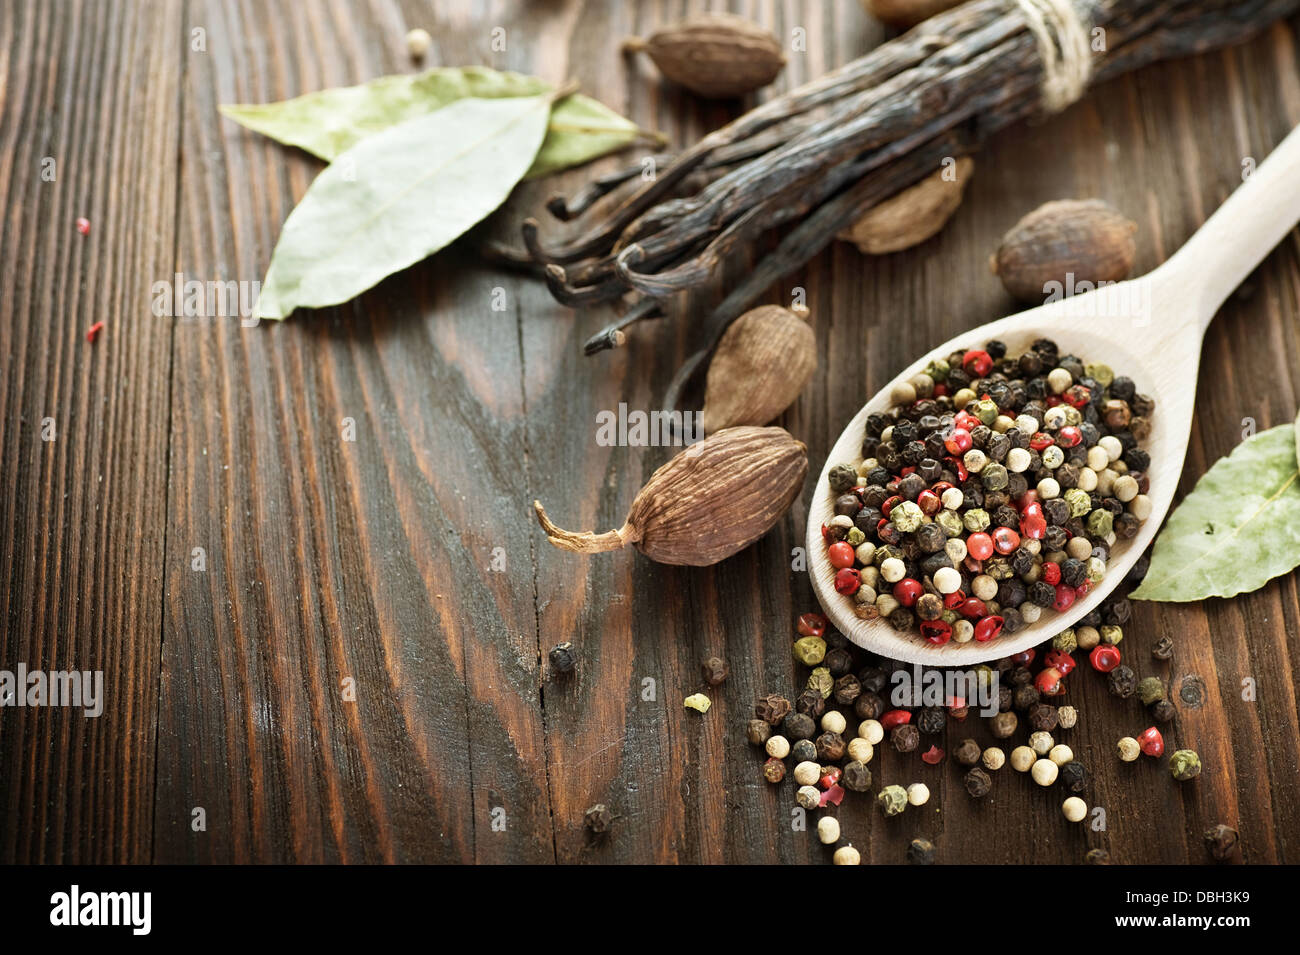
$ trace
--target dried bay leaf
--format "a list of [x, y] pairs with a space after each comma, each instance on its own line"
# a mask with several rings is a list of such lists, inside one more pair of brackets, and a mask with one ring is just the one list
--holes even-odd
[[1129, 595], [1132, 599], [1184, 602], [1215, 596], [1228, 597], [1258, 589], [1269, 580], [1300, 566], [1300, 466], [1297, 462], [1295, 428], [1290, 423], [1253, 435], [1210, 469], [1175, 510], [1156, 539], [1149, 571], [1139, 588]]
[[[360, 85], [328, 89], [274, 103], [222, 105], [219, 111], [232, 120], [284, 144], [297, 147], [330, 162], [368, 136], [467, 98], [500, 98], [529, 97], [551, 92], [550, 85], [535, 77], [475, 66], [435, 68], [418, 74], [382, 76]], [[535, 178], [588, 161], [629, 145], [646, 135], [639, 127], [594, 99], [575, 93], [558, 102], [553, 109], [545, 142], [526, 178]]]
[[1300, 466], [1300, 414], [1299, 412], [1293, 426], [1295, 435], [1295, 445], [1297, 465]]
[[319, 307], [346, 302], [385, 278], [441, 249], [500, 206], [531, 165], [545, 137], [553, 95], [490, 99], [469, 97], [369, 136], [341, 155], [320, 174], [285, 222], [256, 306], [255, 318], [283, 319], [297, 307]]

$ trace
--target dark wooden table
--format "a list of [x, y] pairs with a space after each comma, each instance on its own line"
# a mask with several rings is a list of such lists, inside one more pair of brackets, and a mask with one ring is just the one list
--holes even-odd
[[[107, 703], [99, 719], [64, 709], [0, 709], [0, 860], [8, 862], [823, 862], [826, 850], [791, 825], [792, 786], [768, 786], [742, 729], [758, 694], [792, 689], [791, 623], [814, 603], [805, 574], [791, 571], [812, 482], [791, 514], [758, 545], [710, 570], [660, 567], [631, 552], [585, 559], [549, 548], [530, 515], [536, 496], [568, 527], [614, 528], [667, 449], [599, 447], [594, 416], [619, 404], [649, 410], [694, 340], [686, 320], [638, 330], [625, 350], [584, 359], [579, 346], [609, 315], [570, 313], [532, 279], [495, 270], [459, 246], [392, 279], [350, 305], [246, 329], [235, 319], [155, 316], [155, 282], [260, 281], [283, 221], [320, 166], [218, 117], [218, 103], [272, 100], [409, 69], [402, 36], [418, 24], [436, 35], [430, 64], [482, 64], [580, 81], [588, 92], [683, 144], [735, 114], [660, 86], [650, 65], [627, 66], [615, 41], [706, 5], [700, 0], [637, 3], [290, 0], [23, 0], [0, 7], [0, 263], [0, 668], [103, 670]], [[774, 302], [806, 288], [819, 343], [820, 372], [782, 423], [808, 444], [813, 469], [860, 402], [918, 352], [1012, 308], [985, 261], [1004, 229], [1042, 200], [1102, 196], [1139, 222], [1140, 270], [1164, 260], [1240, 181], [1244, 160], [1260, 161], [1300, 118], [1300, 64], [1293, 21], [1234, 49], [1154, 67], [1102, 87], [1056, 119], [1005, 134], [979, 157], [965, 203], [942, 235], [909, 252], [871, 259], [839, 244], [771, 294]], [[1091, 799], [1108, 810], [1105, 832], [1067, 825], [1052, 794], [1003, 769], [988, 800], [969, 800], [956, 769], [878, 750], [877, 780], [929, 784], [932, 803], [887, 822], [862, 798], [844, 804], [844, 831], [870, 862], [898, 862], [913, 835], [934, 839], [943, 862], [1076, 862], [1094, 845], [1121, 861], [1206, 862], [1201, 830], [1222, 820], [1239, 828], [1246, 862], [1300, 862], [1297, 577], [1231, 601], [1138, 607], [1127, 637], [1138, 672], [1203, 683], [1203, 705], [1184, 705], [1171, 741], [1200, 750], [1207, 769], [1195, 784], [1177, 786], [1156, 763], [1119, 764], [1114, 741], [1147, 725], [1136, 701], [1117, 702], [1087, 673], [1069, 691], [1083, 718], [1067, 739], [1096, 774]], [[1221, 313], [1206, 339], [1183, 491], [1244, 432], [1291, 420], [1300, 401], [1300, 248], [1293, 233]], [[774, 92], [818, 75], [879, 42], [883, 31], [850, 0], [729, 3], [783, 35], [807, 31]], [[513, 239], [519, 218], [618, 159], [521, 188], [487, 230]], [[718, 653], [733, 671], [705, 717], [681, 706], [700, 687], [699, 660]], [[582, 659], [572, 679], [550, 678], [544, 651], [572, 639]], [[590, 840], [582, 811], [600, 801], [619, 815], [610, 838]], [[1158, 668], [1147, 649], [1162, 634], [1178, 641], [1173, 664]], [[974, 719], [950, 735], [990, 739]]]

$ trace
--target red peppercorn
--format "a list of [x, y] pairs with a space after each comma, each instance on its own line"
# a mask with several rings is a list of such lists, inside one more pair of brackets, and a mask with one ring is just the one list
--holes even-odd
[[1045, 561], [1042, 566], [1042, 577], [1043, 581], [1055, 587], [1061, 581], [1061, 572], [1059, 564], [1053, 561]]
[[1041, 505], [1035, 502], [1025, 504], [1020, 524], [1020, 532], [1023, 537], [1031, 539], [1040, 540], [1046, 536], [1047, 523]]
[[969, 597], [960, 604], [957, 610], [961, 615], [969, 619], [977, 619], [987, 615], [987, 608], [984, 602], [978, 598], [973, 597]]
[[933, 397], [937, 398], [940, 397], [947, 396], [949, 392], [946, 383], [935, 383], [933, 391]]
[[840, 568], [847, 568], [852, 567], [855, 560], [855, 552], [851, 545], [845, 542], [841, 541], [831, 545], [828, 550], [829, 560], [833, 567]]
[[992, 539], [997, 552], [1004, 555], [1008, 555], [1012, 553], [1019, 547], [1021, 542], [1020, 535], [1010, 527], [999, 527], [993, 531]]
[[972, 431], [982, 423], [979, 420], [975, 415], [963, 410], [955, 415], [954, 420], [954, 427], [968, 431]]
[[845, 791], [842, 786], [835, 784], [827, 788], [820, 798], [820, 807], [824, 807], [829, 804], [837, 806], [843, 801]]
[[1108, 673], [1115, 669], [1121, 661], [1121, 654], [1119, 648], [1110, 644], [1099, 644], [1090, 652], [1089, 659], [1093, 668], [1099, 672]]
[[941, 496], [932, 489], [927, 489], [922, 491], [918, 495], [916, 502], [924, 514], [932, 516], [938, 512], [942, 507]]
[[951, 466], [959, 481], [964, 482], [968, 479], [968, 472], [964, 464], [960, 458], [948, 456], [943, 460]]
[[1062, 397], [1064, 402], [1078, 409], [1082, 409], [1088, 404], [1091, 399], [1091, 391], [1087, 386], [1081, 385], [1074, 385], [1067, 390]]
[[102, 321], [98, 321], [93, 324], [89, 328], [86, 335], [87, 341], [93, 344], [98, 334], [104, 327], [105, 323]]
[[962, 367], [966, 372], [974, 377], [981, 378], [986, 377], [993, 368], [993, 360], [986, 350], [972, 349], [965, 353], [962, 359]]
[[910, 723], [913, 714], [910, 711], [903, 709], [895, 709], [884, 712], [880, 717], [879, 721], [883, 729], [887, 731], [897, 726]]
[[963, 591], [959, 590], [943, 596], [943, 602], [945, 609], [954, 610], [958, 608], [965, 600], [966, 596]]
[[1043, 451], [1048, 447], [1052, 446], [1055, 442], [1051, 435], [1041, 431], [1036, 433], [1031, 437], [1030, 446], [1033, 450]]
[[1062, 674], [1054, 667], [1048, 666], [1039, 673], [1035, 680], [1035, 686], [1042, 695], [1056, 695], [1060, 690]]
[[1165, 747], [1162, 735], [1154, 725], [1145, 730], [1139, 735], [1138, 740], [1141, 750], [1145, 755], [1156, 757], [1162, 756]]
[[991, 557], [994, 552], [994, 541], [987, 533], [977, 532], [970, 535], [966, 540], [968, 554], [978, 560], [984, 560]]
[[1087, 595], [1092, 588], [1092, 584], [1090, 580], [1086, 580], [1074, 589], [1077, 597], [1082, 597]]
[[926, 763], [930, 765], [936, 765], [944, 759], [945, 751], [936, 746], [932, 745], [926, 752], [922, 754], [921, 759]]
[[901, 503], [903, 499], [900, 495], [895, 494], [884, 501], [881, 505], [880, 511], [885, 518], [888, 518], [893, 507], [897, 504]]
[[944, 444], [949, 453], [955, 455], [961, 455], [971, 449], [973, 442], [969, 431], [955, 427], [945, 440]]
[[987, 642], [995, 638], [1002, 630], [1004, 621], [1002, 616], [986, 616], [976, 624], [974, 630], [974, 639], [978, 642]]
[[796, 624], [797, 631], [804, 636], [823, 636], [828, 625], [828, 620], [823, 614], [812, 612], [800, 614]]
[[1061, 428], [1058, 434], [1060, 443], [1066, 447], [1074, 447], [1080, 444], [1082, 440], [1082, 434], [1079, 428], [1075, 426], [1066, 426]]
[[1027, 667], [1036, 657], [1036, 648], [1029, 648], [1029, 649], [1013, 655], [1012, 660], [1015, 665]]
[[893, 594], [896, 600], [905, 607], [910, 607], [914, 605], [924, 591], [920, 582], [912, 578], [904, 578], [896, 583], [893, 589]]
[[952, 629], [950, 624], [942, 620], [921, 621], [919, 629], [921, 634], [926, 640], [935, 645], [942, 645], [950, 641]]
[[844, 568], [837, 571], [834, 581], [834, 586], [838, 593], [845, 595], [852, 595], [860, 588], [861, 582], [858, 571], [851, 568]]
[[819, 785], [824, 789], [828, 789], [838, 784], [842, 777], [842, 770], [836, 766], [823, 766], [819, 776]]
[[1055, 589], [1056, 591], [1056, 597], [1053, 604], [1054, 609], [1059, 612], [1063, 612], [1068, 609], [1074, 602], [1077, 595], [1074, 588], [1069, 587], [1063, 584], [1058, 584]]
[[76, 228], [79, 233], [84, 236], [89, 234], [90, 230], [90, 221], [84, 217], [78, 217], [76, 220]]
[[821, 526], [821, 531], [824, 541], [829, 541], [829, 529], [827, 525], [823, 523]]
[[1075, 668], [1076, 664], [1072, 656], [1061, 649], [1052, 649], [1044, 656], [1044, 662], [1046, 666], [1056, 669], [1062, 677], [1066, 676]]
[[929, 490], [941, 497], [944, 492], [952, 488], [952, 484], [946, 481], [939, 481], [932, 485]]

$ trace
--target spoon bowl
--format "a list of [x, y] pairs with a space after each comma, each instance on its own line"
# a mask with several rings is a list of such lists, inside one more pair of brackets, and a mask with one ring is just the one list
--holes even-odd
[[[808, 515], [807, 544], [813, 588], [830, 621], [853, 643], [893, 660], [937, 666], [969, 666], [1036, 647], [1097, 608], [1123, 579], [1151, 543], [1173, 500], [1189, 439], [1201, 342], [1206, 328], [1227, 296], [1300, 219], [1300, 132], [1294, 130], [1175, 255], [1148, 275], [1065, 298], [974, 328], [947, 341], [905, 369], [870, 400], [849, 423], [834, 445], [816, 483]], [[838, 594], [821, 529], [833, 516], [833, 495], [828, 486], [828, 470], [840, 463], [859, 465], [868, 414], [890, 410], [892, 388], [922, 372], [930, 360], [996, 340], [1006, 342], [1008, 355], [1022, 354], [1038, 338], [1054, 339], [1063, 354], [1074, 354], [1087, 363], [1103, 363], [1134, 380], [1139, 391], [1155, 399], [1150, 433], [1141, 446], [1150, 453], [1149, 484], [1150, 514], [1133, 539], [1114, 542], [1102, 581], [1063, 613], [1046, 608], [1037, 622], [985, 642], [930, 644], [917, 633], [899, 633], [885, 619], [863, 620], [855, 616], [853, 598]]]

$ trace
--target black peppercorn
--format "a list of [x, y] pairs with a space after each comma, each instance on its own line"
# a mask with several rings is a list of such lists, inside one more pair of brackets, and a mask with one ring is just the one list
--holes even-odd
[[912, 840], [907, 850], [906, 857], [908, 863], [913, 865], [928, 866], [933, 864], [935, 860], [935, 847], [927, 840], [919, 838]]
[[825, 699], [819, 691], [814, 689], [804, 689], [796, 699], [794, 708], [801, 713], [805, 713], [815, 720], [820, 719], [825, 709], [826, 703]]
[[782, 734], [789, 740], [804, 740], [811, 739], [816, 733], [816, 724], [812, 717], [805, 713], [793, 712], [785, 717], [782, 726]]
[[1081, 762], [1076, 760], [1066, 763], [1059, 768], [1058, 779], [1063, 787], [1068, 791], [1074, 793], [1081, 793], [1087, 788], [1088, 776], [1086, 769]]
[[900, 753], [914, 752], [919, 744], [920, 732], [915, 725], [908, 723], [894, 727], [890, 732], [890, 741], [896, 751]]
[[864, 692], [856, 698], [853, 705], [855, 714], [861, 720], [876, 719], [885, 711], [884, 701], [877, 694], [870, 692]]
[[1152, 650], [1152, 656], [1158, 660], [1166, 661], [1172, 658], [1174, 649], [1174, 642], [1170, 636], [1162, 636], [1156, 642]]
[[1039, 702], [1029, 706], [1028, 717], [1032, 730], [1050, 732], [1056, 729], [1059, 723], [1059, 712], [1057, 707], [1051, 704]]
[[858, 678], [863, 690], [870, 693], [878, 693], [888, 684], [888, 674], [881, 668], [870, 666], [859, 671]]
[[1040, 693], [1035, 686], [1031, 684], [1016, 687], [1013, 693], [1013, 705], [1014, 709], [1024, 711], [1028, 709], [1040, 700]]
[[778, 726], [791, 710], [791, 705], [787, 698], [773, 694], [759, 699], [755, 707], [755, 714], [757, 718], [764, 720], [773, 726]]
[[1018, 609], [1014, 607], [1004, 607], [1001, 612], [1003, 619], [1003, 630], [1008, 633], [1014, 633], [1020, 630], [1024, 623], [1023, 617]]
[[851, 674], [845, 674], [834, 681], [833, 694], [836, 702], [842, 705], [848, 705], [853, 703], [861, 693], [861, 686], [857, 678]]
[[867, 791], [870, 787], [872, 782], [872, 775], [870, 769], [864, 764], [857, 760], [851, 760], [844, 765], [842, 772], [842, 781], [845, 787], [852, 791], [861, 792]]
[[819, 761], [823, 763], [837, 763], [844, 757], [846, 750], [846, 742], [840, 734], [828, 731], [821, 734], [815, 741]]
[[972, 797], [981, 798], [987, 795], [991, 790], [991, 779], [986, 772], [978, 768], [971, 768], [964, 777], [964, 784], [967, 791]]
[[953, 754], [957, 762], [965, 766], [973, 766], [979, 762], [982, 752], [978, 743], [974, 740], [969, 738], [962, 741], [955, 750]]
[[1000, 712], [990, 719], [990, 728], [993, 736], [999, 739], [1006, 739], [1011, 737], [1016, 731], [1018, 724], [1018, 717], [1014, 711]]
[[608, 832], [613, 822], [613, 815], [605, 804], [597, 804], [586, 810], [584, 814], [584, 825], [591, 832], [598, 835]]
[[1176, 707], [1172, 702], [1166, 699], [1155, 701], [1149, 709], [1153, 719], [1159, 723], [1167, 723], [1172, 721], [1176, 715]]
[[1113, 695], [1120, 698], [1129, 698], [1134, 694], [1137, 682], [1136, 675], [1132, 669], [1126, 665], [1121, 664], [1109, 673], [1107, 679], [1109, 692]]
[[1052, 606], [1056, 598], [1056, 591], [1052, 585], [1040, 580], [1033, 583], [1027, 588], [1027, 597], [1030, 602], [1040, 607], [1047, 608]]
[[573, 644], [567, 641], [556, 645], [548, 652], [548, 658], [553, 671], [560, 673], [569, 673], [575, 669], [577, 662], [577, 655]]
[[1130, 601], [1125, 597], [1102, 606], [1103, 620], [1106, 624], [1123, 626], [1131, 619], [1132, 608]]
[[919, 732], [927, 734], [935, 734], [943, 732], [947, 722], [947, 713], [943, 707], [926, 707], [919, 712], [916, 723]]
[[1237, 845], [1239, 838], [1238, 831], [1224, 824], [1219, 824], [1205, 831], [1204, 838], [1207, 848], [1213, 858], [1217, 861], [1225, 861], [1230, 858]]
[[716, 687], [722, 684], [729, 674], [729, 665], [722, 659], [715, 656], [704, 660], [701, 666], [705, 682], [710, 686]]
[[1100, 848], [1088, 850], [1085, 856], [1084, 860], [1087, 865], [1107, 865], [1111, 864], [1108, 851]]
[[842, 647], [828, 650], [823, 660], [823, 665], [827, 667], [833, 677], [839, 678], [849, 673], [853, 666], [853, 660], [851, 652], [846, 648]]
[[802, 762], [809, 762], [817, 760], [817, 753], [815, 744], [809, 739], [801, 739], [793, 742], [790, 752], [790, 757], [795, 766]]
[[1032, 684], [1034, 681], [1033, 673], [1026, 666], [1017, 666], [1010, 671], [1009, 679], [1012, 689]]
[[890, 614], [888, 618], [889, 622], [894, 629], [901, 633], [905, 633], [910, 632], [914, 629], [915, 619], [911, 611], [904, 607], [899, 607]]
[[998, 707], [1000, 712], [1005, 712], [1011, 710], [1013, 702], [1013, 692], [1010, 687], [1004, 686], [1000, 686], [998, 690], [999, 698]]

